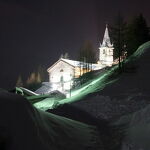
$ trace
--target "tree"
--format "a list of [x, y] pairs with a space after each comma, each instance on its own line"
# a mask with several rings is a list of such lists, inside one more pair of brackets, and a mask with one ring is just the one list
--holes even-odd
[[61, 53], [60, 58], [69, 59], [69, 54], [67, 52], [64, 54], [62, 54]]
[[114, 45], [114, 59], [119, 58], [119, 68], [120, 72], [122, 70], [121, 61], [122, 52], [124, 51], [126, 43], [126, 39], [127, 25], [125, 21], [124, 20], [123, 16], [119, 13], [115, 20], [114, 24], [110, 27], [110, 34], [112, 41], [112, 42]]
[[81, 76], [84, 74], [90, 71], [92, 71], [92, 63], [95, 63], [96, 61], [96, 54], [95, 54], [93, 46], [91, 42], [90, 41], [86, 41], [82, 46], [80, 49], [79, 53], [79, 57], [78, 59], [80, 62], [80, 68], [79, 66], [80, 70], [80, 76], [79, 81], [80, 79], [80, 84], [84, 83], [84, 80], [86, 80], [87, 76]]
[[69, 59], [69, 54], [67, 52], [65, 53], [63, 58], [65, 59]]
[[96, 61], [96, 57], [92, 43], [90, 41], [86, 41], [82, 46], [80, 49], [79, 56], [79, 60], [82, 64], [83, 61], [86, 66], [83, 67], [85, 67], [87, 71], [92, 70], [92, 63], [95, 63]]
[[27, 82], [27, 84], [31, 84], [36, 82], [36, 73], [34, 72], [32, 72], [27, 80], [26, 84]]
[[46, 81], [47, 77], [47, 75], [46, 68], [44, 66], [40, 65], [39, 66], [37, 70], [37, 73], [36, 74], [38, 79], [36, 80], [40, 80], [38, 81], [42, 82]]
[[40, 73], [38, 72], [36, 77], [36, 81], [37, 83], [41, 83], [42, 81]]
[[16, 87], [23, 87], [23, 83], [21, 75], [19, 75], [19, 76], [16, 83]]
[[35, 90], [41, 86], [41, 77], [39, 73], [32, 72], [26, 82], [26, 88], [27, 88], [31, 90]]
[[140, 45], [150, 40], [149, 29], [147, 25], [146, 21], [142, 14], [139, 15], [133, 18], [133, 20], [128, 24], [127, 37], [127, 42], [126, 46], [127, 44], [128, 55], [130, 55], [134, 53]]
[[63, 58], [64, 57], [62, 53], [60, 56], [60, 58]]

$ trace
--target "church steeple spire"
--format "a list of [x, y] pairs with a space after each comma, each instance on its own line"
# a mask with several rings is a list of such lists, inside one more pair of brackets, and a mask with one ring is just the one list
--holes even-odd
[[106, 27], [103, 40], [102, 44], [100, 45], [99, 52], [99, 61], [102, 65], [111, 66], [113, 63], [113, 53], [114, 47], [113, 49], [113, 44], [111, 44], [111, 43], [108, 30], [108, 26], [106, 23]]
[[113, 45], [111, 43], [109, 35], [108, 26], [106, 23], [106, 27], [103, 40], [101, 47], [112, 47]]

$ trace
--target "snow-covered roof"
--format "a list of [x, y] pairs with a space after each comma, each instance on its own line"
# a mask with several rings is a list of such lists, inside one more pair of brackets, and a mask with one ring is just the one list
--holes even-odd
[[103, 68], [103, 67], [99, 65], [101, 64], [89, 64], [81, 61], [77, 61], [68, 59], [60, 58], [57, 62], [47, 69], [48, 71], [55, 66], [55, 65], [61, 61], [62, 61], [72, 66], [73, 67], [77, 67], [86, 68], [88, 64], [90, 67], [90, 68], [92, 68], [92, 70], [97, 70]]
[[[62, 60], [75, 67], [81, 66], [81, 63], [83, 66], [83, 62], [73, 60], [61, 58], [61, 60]], [[85, 64], [85, 63], [84, 62], [84, 64]]]
[[88, 64], [89, 65], [91, 69], [92, 66], [92, 70], [94, 70], [99, 67], [101, 66], [99, 64], [95, 64], [91, 63], [93, 64], [89, 63], [90, 64], [80, 61], [78, 61], [67, 59], [60, 58], [65, 62], [66, 62], [71, 65], [75, 67], [79, 67], [86, 68]]

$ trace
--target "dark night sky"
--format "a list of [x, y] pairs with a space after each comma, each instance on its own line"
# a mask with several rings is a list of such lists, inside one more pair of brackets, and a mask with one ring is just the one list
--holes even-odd
[[61, 53], [68, 52], [71, 59], [76, 59], [79, 49], [85, 40], [89, 40], [93, 43], [95, 50], [98, 50], [99, 42], [102, 38], [106, 23], [111, 24], [115, 17], [119, 11], [123, 14], [126, 20], [128, 20], [135, 15], [142, 13], [147, 20], [147, 21], [150, 26], [150, 15], [149, 8], [150, 4], [149, 0], [144, 0], [140, 1], [134, 0], [67, 0], [7, 0], [2, 1], [0, 1], [0, 66], [1, 70], [0, 75], [0, 88], [11, 88], [15, 85], [18, 75], [21, 74], [24, 79], [41, 64], [46, 68], [56, 61], [60, 57]]

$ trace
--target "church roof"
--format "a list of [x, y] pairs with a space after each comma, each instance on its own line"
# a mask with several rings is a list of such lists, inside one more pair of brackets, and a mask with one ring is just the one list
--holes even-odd
[[111, 43], [108, 29], [108, 25], [106, 25], [106, 27], [103, 40], [102, 45], [101, 43], [100, 47], [113, 47], [113, 45]]
[[93, 71], [96, 67], [97, 69], [98, 64], [91, 64], [90, 62], [90, 64], [83, 62], [79, 61], [72, 60], [68, 59], [63, 59], [62, 57], [62, 60], [75, 67], [79, 67], [86, 68], [87, 66], [87, 64], [89, 65], [93, 65], [92, 66]]
[[62, 58], [62, 60], [75, 67], [84, 66], [86, 65], [86, 63], [79, 61], [78, 61], [67, 59]]
[[[87, 63], [79, 61], [72, 60], [68, 59], [60, 58], [57, 62], [47, 69], [48, 72], [58, 63], [61, 61], [65, 62], [66, 63], [75, 68], [76, 67], [86, 68], [87, 67]], [[94, 69], [98, 68], [98, 64], [92, 64], [92, 70], [96, 70]], [[91, 65], [90, 63], [89, 65]]]

